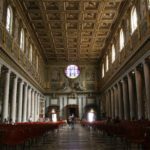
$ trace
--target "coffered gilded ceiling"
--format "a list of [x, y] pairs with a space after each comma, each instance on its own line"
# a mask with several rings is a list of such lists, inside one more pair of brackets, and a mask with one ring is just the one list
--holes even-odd
[[109, 35], [111, 26], [115, 19], [118, 13], [118, 9], [120, 5], [123, 0], [22, 0], [20, 3], [28, 16], [30, 22], [35, 32], [39, 42], [44, 52], [46, 58], [50, 61], [81, 61], [87, 61], [92, 60], [96, 61], [99, 59], [102, 50], [105, 44], [105, 41]]

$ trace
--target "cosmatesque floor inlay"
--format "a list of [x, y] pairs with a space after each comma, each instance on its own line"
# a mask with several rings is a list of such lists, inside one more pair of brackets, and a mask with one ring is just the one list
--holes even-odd
[[[72, 129], [68, 126], [64, 126], [59, 129], [59, 131], [51, 133], [49, 133], [47, 140], [43, 143], [39, 143], [32, 146], [31, 150], [121, 150], [125, 149], [125, 145], [126, 146], [120, 139], [116, 138], [112, 138], [108, 136], [100, 134], [96, 131], [91, 130], [83, 127], [79, 125], [75, 125], [75, 127], [76, 128]], [[137, 148], [133, 146], [132, 150], [137, 150]]]

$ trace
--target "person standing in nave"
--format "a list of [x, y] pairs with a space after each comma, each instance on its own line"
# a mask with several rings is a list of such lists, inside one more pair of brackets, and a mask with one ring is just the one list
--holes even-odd
[[72, 115], [70, 114], [68, 118], [68, 122], [69, 128], [70, 126], [73, 130], [74, 129], [75, 117], [73, 113]]
[[71, 125], [72, 129], [74, 129], [75, 119], [75, 117], [73, 113], [71, 116]]

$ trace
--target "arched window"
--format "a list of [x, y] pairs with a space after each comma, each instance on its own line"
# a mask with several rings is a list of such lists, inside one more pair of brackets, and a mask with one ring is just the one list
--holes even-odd
[[109, 67], [109, 63], [108, 54], [106, 57], [106, 71], [108, 71]]
[[30, 44], [29, 55], [29, 59], [31, 63], [32, 61], [32, 50], [33, 52], [32, 44]]
[[150, 9], [150, 0], [148, 0], [148, 9]]
[[122, 28], [120, 31], [120, 41], [119, 39], [120, 43], [120, 50], [121, 52], [124, 47], [124, 33]]
[[131, 15], [131, 34], [136, 30], [138, 23], [138, 21], [136, 8], [135, 5], [133, 8], [132, 6]]
[[36, 69], [38, 73], [38, 71], [39, 63], [38, 65], [39, 61], [38, 63], [39, 59], [38, 61], [38, 54], [36, 57]]
[[13, 12], [11, 6], [8, 6], [7, 8], [6, 21], [6, 28], [9, 33], [12, 34], [12, 30], [13, 18]]
[[105, 73], [104, 70], [104, 62], [102, 65], [102, 77], [103, 79], [105, 74], [103, 73]]
[[25, 40], [24, 29], [22, 27], [20, 34], [20, 48], [24, 53]]
[[112, 46], [112, 64], [114, 62], [116, 57], [116, 53], [114, 43]]

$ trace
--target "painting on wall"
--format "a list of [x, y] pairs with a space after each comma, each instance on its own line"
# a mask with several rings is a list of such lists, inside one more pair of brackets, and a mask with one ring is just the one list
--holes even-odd
[[51, 76], [51, 81], [54, 82], [59, 82], [61, 77], [61, 73], [60, 70], [53, 70]]
[[96, 84], [86, 84], [86, 89], [92, 91], [96, 90], [95, 85]]
[[93, 70], [90, 70], [86, 71], [86, 75], [85, 73], [86, 77], [86, 80], [89, 81], [95, 81], [95, 72]]

